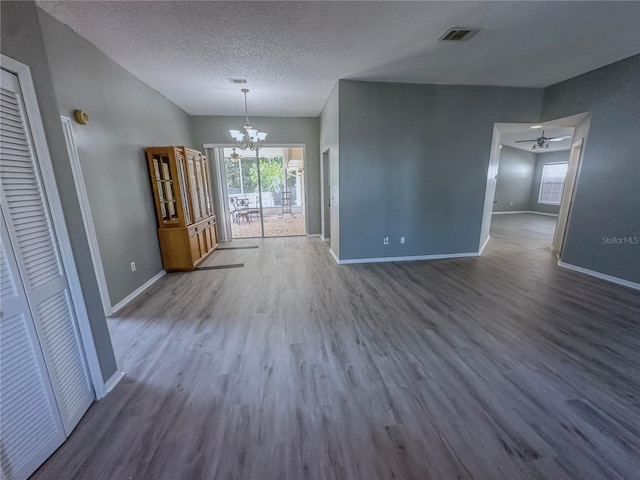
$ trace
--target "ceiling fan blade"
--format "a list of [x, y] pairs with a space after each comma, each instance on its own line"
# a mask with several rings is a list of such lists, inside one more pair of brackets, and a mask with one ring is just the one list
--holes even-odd
[[561, 137], [553, 137], [546, 139], [549, 141], [562, 141], [566, 139], [571, 138], [570, 136], [565, 136]]
[[525, 140], [515, 141], [515, 143], [532, 142], [537, 142], [537, 139], [533, 139], [531, 140]]

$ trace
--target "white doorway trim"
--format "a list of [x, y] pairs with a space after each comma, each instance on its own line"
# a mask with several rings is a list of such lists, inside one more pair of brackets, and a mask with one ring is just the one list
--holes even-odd
[[498, 124], [494, 124], [489, 163], [488, 167], [486, 187], [482, 221], [478, 247], [479, 256], [483, 251], [490, 239], [490, 230], [493, 207], [497, 182], [499, 161], [501, 146], [501, 133]]
[[18, 76], [24, 103], [41, 174], [48, 206], [51, 214], [53, 226], [58, 242], [61, 256], [67, 279], [72, 302], [75, 311], [82, 344], [96, 398], [98, 400], [105, 396], [105, 386], [101, 371], [96, 349], [77, 271], [55, 178], [50, 155], [31, 74], [29, 67], [0, 53], [2, 67]]
[[[501, 148], [501, 138], [503, 131], [510, 126], [519, 125], [525, 126], [530, 124], [524, 123], [520, 124], [506, 123], [496, 123], [494, 124], [487, 178], [484, 207], [479, 240], [479, 253], [481, 254], [489, 241], [490, 237], [491, 218], [494, 213], [493, 209], [497, 180], [499, 163]], [[582, 146], [588, 134], [588, 123], [585, 131], [581, 131], [581, 127], [588, 118], [590, 114], [588, 112], [574, 115], [546, 121], [545, 124], [553, 124], [557, 126], [568, 127], [574, 128], [573, 139], [573, 148], [579, 142]], [[570, 214], [570, 205], [573, 199], [572, 193], [567, 199], [568, 203], [568, 211]], [[576, 176], [575, 180], [577, 183], [578, 167], [575, 172]], [[565, 196], [563, 192], [562, 202], [565, 202]], [[560, 220], [557, 221], [556, 230], [557, 230]], [[555, 247], [555, 238], [551, 248]], [[569, 217], [565, 227], [569, 225]], [[569, 176], [571, 172], [566, 173]], [[565, 188], [567, 184], [565, 179]]]
[[572, 144], [571, 151], [568, 163], [568, 170], [565, 179], [554, 237], [552, 245], [552, 251], [559, 257], [560, 257], [564, 243], [570, 213], [581, 163], [583, 146], [584, 139], [580, 138], [576, 142]]
[[321, 232], [320, 237], [322, 241], [330, 241], [330, 234], [327, 236], [327, 225], [330, 226], [330, 204], [327, 198], [327, 188], [330, 189], [330, 174], [328, 176], [329, 178], [325, 178], [325, 171], [330, 172], [330, 149], [327, 149], [321, 153], [320, 183], [321, 199]]
[[80, 162], [71, 119], [68, 117], [61, 115], [61, 120], [77, 193], [79, 203], [89, 247], [104, 311], [106, 318], [113, 313], [98, 243], [86, 188]]

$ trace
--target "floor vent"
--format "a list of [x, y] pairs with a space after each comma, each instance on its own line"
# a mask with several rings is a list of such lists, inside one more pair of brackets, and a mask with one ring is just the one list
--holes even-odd
[[442, 41], [458, 41], [467, 40], [473, 36], [478, 31], [472, 29], [466, 28], [456, 27], [448, 30], [440, 39]]

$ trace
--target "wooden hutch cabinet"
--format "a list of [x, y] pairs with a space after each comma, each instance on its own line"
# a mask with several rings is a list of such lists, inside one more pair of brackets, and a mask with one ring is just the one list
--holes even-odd
[[176, 271], [193, 270], [217, 247], [218, 239], [216, 221], [212, 205], [207, 160], [200, 152], [186, 147], [147, 147], [146, 153], [154, 196], [158, 223], [158, 234], [164, 269], [168, 271]]

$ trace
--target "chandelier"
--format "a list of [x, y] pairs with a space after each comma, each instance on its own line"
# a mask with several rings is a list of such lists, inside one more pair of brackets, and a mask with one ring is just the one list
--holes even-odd
[[262, 146], [267, 135], [265, 132], [259, 132], [255, 129], [253, 129], [249, 123], [247, 104], [247, 93], [250, 91], [246, 88], [241, 90], [244, 94], [246, 123], [244, 126], [244, 132], [237, 130], [229, 130], [229, 132], [235, 141], [236, 147], [244, 150], [248, 148], [251, 150], [257, 150]]

